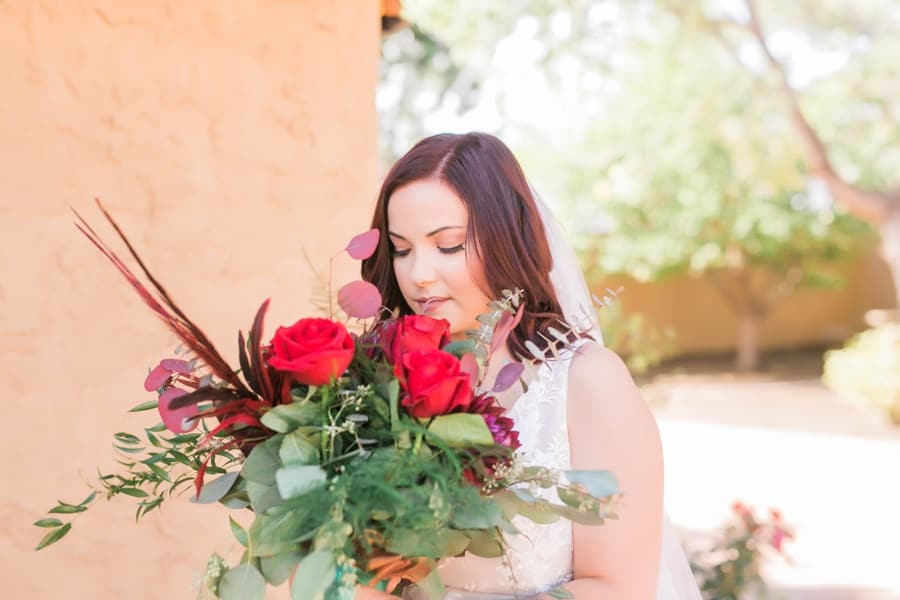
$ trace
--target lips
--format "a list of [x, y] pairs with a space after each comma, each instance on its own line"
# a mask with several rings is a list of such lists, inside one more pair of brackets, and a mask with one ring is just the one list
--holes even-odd
[[445, 297], [424, 297], [422, 298], [417, 298], [416, 301], [423, 312], [429, 312], [435, 309], [449, 299]]

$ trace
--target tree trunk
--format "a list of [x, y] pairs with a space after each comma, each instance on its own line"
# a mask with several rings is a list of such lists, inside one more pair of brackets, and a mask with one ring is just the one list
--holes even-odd
[[741, 371], [753, 371], [759, 367], [760, 359], [760, 333], [761, 317], [750, 306], [742, 308], [738, 316], [737, 346], [736, 357], [736, 368]]

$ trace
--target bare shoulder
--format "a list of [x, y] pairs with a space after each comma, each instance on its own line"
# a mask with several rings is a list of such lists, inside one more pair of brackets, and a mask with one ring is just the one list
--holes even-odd
[[633, 379], [626, 365], [615, 352], [597, 343], [591, 342], [582, 345], [576, 351], [569, 368], [569, 388], [570, 406], [578, 412], [583, 410], [590, 411], [594, 414], [610, 410], [615, 411], [635, 402], [644, 405]]
[[623, 361], [615, 352], [596, 343], [583, 344], [576, 352], [569, 367], [567, 403], [569, 428], [574, 457], [582, 459], [596, 455], [616, 456], [636, 442], [648, 449], [659, 449], [659, 433], [655, 419]]

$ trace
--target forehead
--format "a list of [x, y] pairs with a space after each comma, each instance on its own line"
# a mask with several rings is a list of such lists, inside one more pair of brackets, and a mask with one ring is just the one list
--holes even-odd
[[435, 179], [428, 179], [411, 182], [395, 190], [391, 196], [388, 205], [388, 224], [391, 231], [403, 235], [432, 231], [440, 227], [451, 226], [465, 227], [468, 222], [468, 213], [465, 204], [452, 188], [443, 182]]

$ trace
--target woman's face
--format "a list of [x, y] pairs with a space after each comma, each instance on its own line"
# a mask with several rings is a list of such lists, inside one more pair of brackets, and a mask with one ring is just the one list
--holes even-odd
[[475, 317], [488, 310], [487, 305], [491, 298], [483, 291], [488, 288], [482, 263], [467, 242], [468, 216], [465, 204], [447, 184], [435, 179], [413, 181], [393, 191], [388, 204], [388, 225], [393, 257], [393, 269], [404, 299], [414, 312], [448, 320], [453, 339], [463, 339], [466, 330], [480, 327]]

